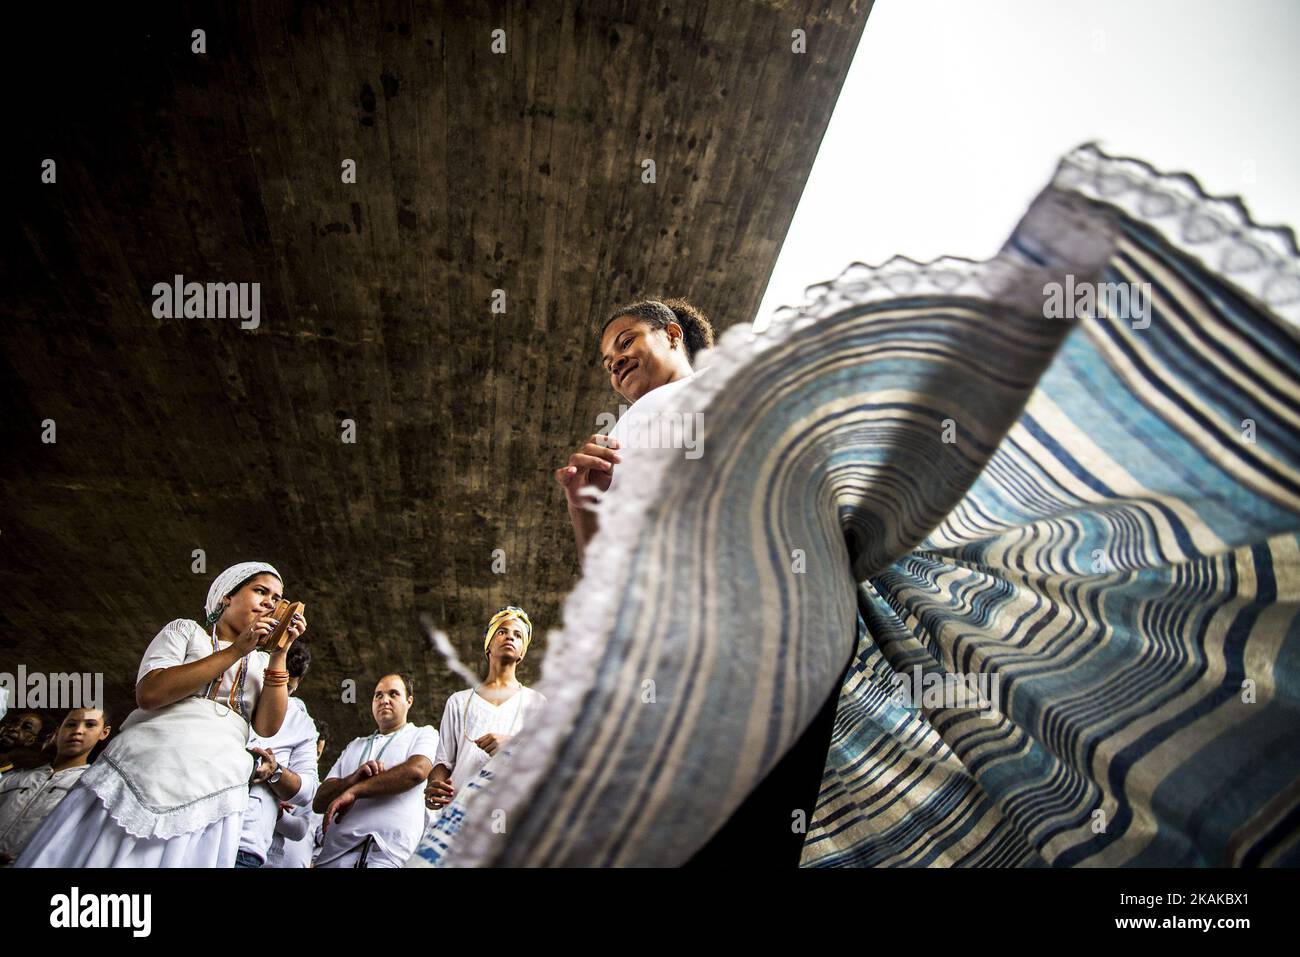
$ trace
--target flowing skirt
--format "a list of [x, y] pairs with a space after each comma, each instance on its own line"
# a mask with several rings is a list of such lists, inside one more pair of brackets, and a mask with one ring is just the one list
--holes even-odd
[[20, 867], [161, 868], [189, 867], [204, 868], [233, 868], [239, 845], [243, 813], [232, 813], [199, 829], [168, 838], [135, 838], [112, 820], [108, 810], [91, 789], [79, 786], [74, 788], [45, 820], [33, 836], [15, 864]]
[[994, 260], [854, 265], [761, 333], [733, 327], [704, 359], [710, 369], [677, 395], [675, 411], [702, 416], [703, 440], [695, 449], [626, 450], [619, 486], [599, 504], [600, 525], [538, 685], [549, 707], [428, 831], [413, 863], [448, 865], [680, 865], [701, 848], [788, 750], [841, 681], [835, 725], [818, 803], [809, 820], [796, 808], [783, 826], [804, 831], [803, 864], [917, 866], [1300, 865], [1300, 333], [1300, 260], [1291, 231], [1255, 226], [1237, 201], [1206, 197], [1193, 181], [1083, 147], [1070, 154]]

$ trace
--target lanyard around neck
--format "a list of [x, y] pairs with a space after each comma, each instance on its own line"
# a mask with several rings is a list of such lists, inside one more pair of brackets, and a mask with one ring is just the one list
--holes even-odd
[[[377, 761], [381, 758], [388, 747], [396, 738], [409, 724], [409, 721], [407, 724], [393, 732], [389, 738], [381, 748], [375, 759]], [[368, 737], [365, 751], [358, 763], [359, 766], [367, 761], [375, 740], [379, 733], [377, 732]]]

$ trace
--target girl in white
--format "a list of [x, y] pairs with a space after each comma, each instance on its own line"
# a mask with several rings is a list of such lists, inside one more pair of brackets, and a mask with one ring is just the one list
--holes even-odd
[[33, 836], [17, 863], [18, 867], [233, 867], [255, 759], [246, 748], [251, 729], [264, 738], [278, 732], [288, 705], [286, 658], [288, 648], [307, 628], [300, 615], [288, 625], [286, 647], [269, 653], [257, 649], [277, 624], [269, 617], [281, 596], [282, 582], [273, 565], [252, 561], [227, 568], [213, 582], [206, 600], [207, 633], [197, 622], [178, 618], [164, 627], [147, 648], [137, 677], [135, 709], [95, 762]]
[[484, 648], [489, 661], [488, 678], [475, 689], [467, 689], [453, 694], [446, 703], [439, 730], [439, 745], [425, 794], [427, 808], [439, 810], [452, 801], [459, 787], [467, 786], [496, 753], [540, 711], [546, 700], [543, 695], [520, 684], [515, 676], [517, 665], [525, 656], [531, 639], [532, 625], [526, 613], [520, 608], [509, 606], [492, 617], [485, 633]]
[[[593, 434], [553, 475], [564, 490], [580, 563], [600, 524], [590, 500], [612, 489], [619, 479], [615, 466], [623, 461], [620, 451], [657, 446], [665, 439], [682, 442], [686, 449], [696, 448], [696, 429], [701, 413], [677, 411], [678, 393], [706, 369], [696, 366], [698, 355], [713, 346], [714, 334], [710, 321], [684, 298], [665, 301], [645, 300], [614, 310], [600, 328], [600, 349], [602, 365], [616, 394], [629, 404], [608, 434]], [[672, 416], [663, 416], [666, 409], [672, 409]]]

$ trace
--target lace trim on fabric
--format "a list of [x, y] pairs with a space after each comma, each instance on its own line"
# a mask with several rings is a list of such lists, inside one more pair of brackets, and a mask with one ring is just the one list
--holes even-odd
[[[1056, 191], [1112, 206], [1158, 232], [1170, 245], [1224, 277], [1282, 319], [1292, 333], [1300, 333], [1300, 251], [1291, 227], [1257, 225], [1239, 196], [1210, 196], [1189, 173], [1163, 173], [1141, 159], [1110, 156], [1090, 142], [1075, 149], [1061, 160], [1050, 184]], [[848, 306], [897, 295], [1000, 295], [1012, 286], [1020, 270], [1005, 250], [986, 262], [946, 256], [924, 264], [899, 255], [876, 267], [854, 262], [835, 279], [807, 287], [802, 306], [783, 306], [774, 313], [773, 325], [786, 321], [807, 322], [811, 313], [825, 315], [825, 305]], [[1041, 308], [1041, 297], [1035, 303], [1014, 303], [1035, 311]]]
[[1209, 271], [1220, 275], [1283, 320], [1289, 333], [1300, 336], [1300, 254], [1292, 228], [1284, 226], [1263, 226], [1255, 223], [1239, 196], [1209, 196], [1189, 173], [1165, 174], [1140, 159], [1109, 156], [1094, 144], [1086, 144], [1069, 153], [1060, 164], [1051, 185], [1115, 207], [1159, 232], [1173, 247], [1204, 264]]
[[143, 839], [167, 839], [199, 830], [235, 812], [243, 812], [247, 803], [248, 787], [246, 783], [235, 785], [175, 807], [161, 807], [148, 804], [117, 765], [105, 754], [98, 759], [81, 779], [96, 795], [106, 808], [111, 818], [131, 836]]

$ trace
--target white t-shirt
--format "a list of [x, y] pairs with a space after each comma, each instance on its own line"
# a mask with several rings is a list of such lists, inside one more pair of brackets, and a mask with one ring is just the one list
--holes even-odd
[[[273, 752], [279, 764], [299, 775], [302, 780], [299, 791], [286, 802], [299, 807], [310, 805], [318, 786], [318, 771], [316, 754], [317, 730], [301, 698], [291, 696], [280, 731], [271, 738], [261, 738], [254, 733], [250, 734], [248, 748], [263, 748]], [[265, 862], [279, 814], [279, 800], [266, 782], [250, 787], [248, 804], [244, 813], [239, 850], [250, 853]]]
[[[646, 393], [629, 407], [610, 430], [608, 435], [618, 440], [622, 449], [631, 450], [646, 448], [680, 448], [685, 457], [698, 458], [703, 452], [702, 411], [679, 409], [679, 393], [691, 382], [707, 372], [707, 367], [700, 367], [688, 376], [668, 383]], [[615, 465], [611, 477], [610, 492], [619, 481], [620, 466]]]
[[[334, 821], [325, 833], [317, 866], [322, 866], [355, 850], [370, 835], [376, 839], [369, 856], [393, 867], [401, 867], [413, 853], [423, 832], [425, 823], [424, 780], [401, 793], [379, 797], [359, 798], [339, 820]], [[439, 732], [431, 727], [408, 723], [388, 735], [374, 734], [354, 739], [345, 749], [328, 773], [327, 778], [343, 778], [355, 771], [366, 760], [380, 760], [387, 771], [416, 755], [423, 755], [433, 762], [439, 746]]]
[[547, 702], [544, 696], [530, 688], [521, 686], [518, 692], [499, 705], [493, 705], [471, 688], [455, 693], [447, 700], [440, 725], [440, 739], [434, 766], [441, 764], [448, 768], [453, 786], [458, 793], [473, 780], [492, 757], [473, 742], [484, 734], [491, 733], [514, 736], [534, 718]]

